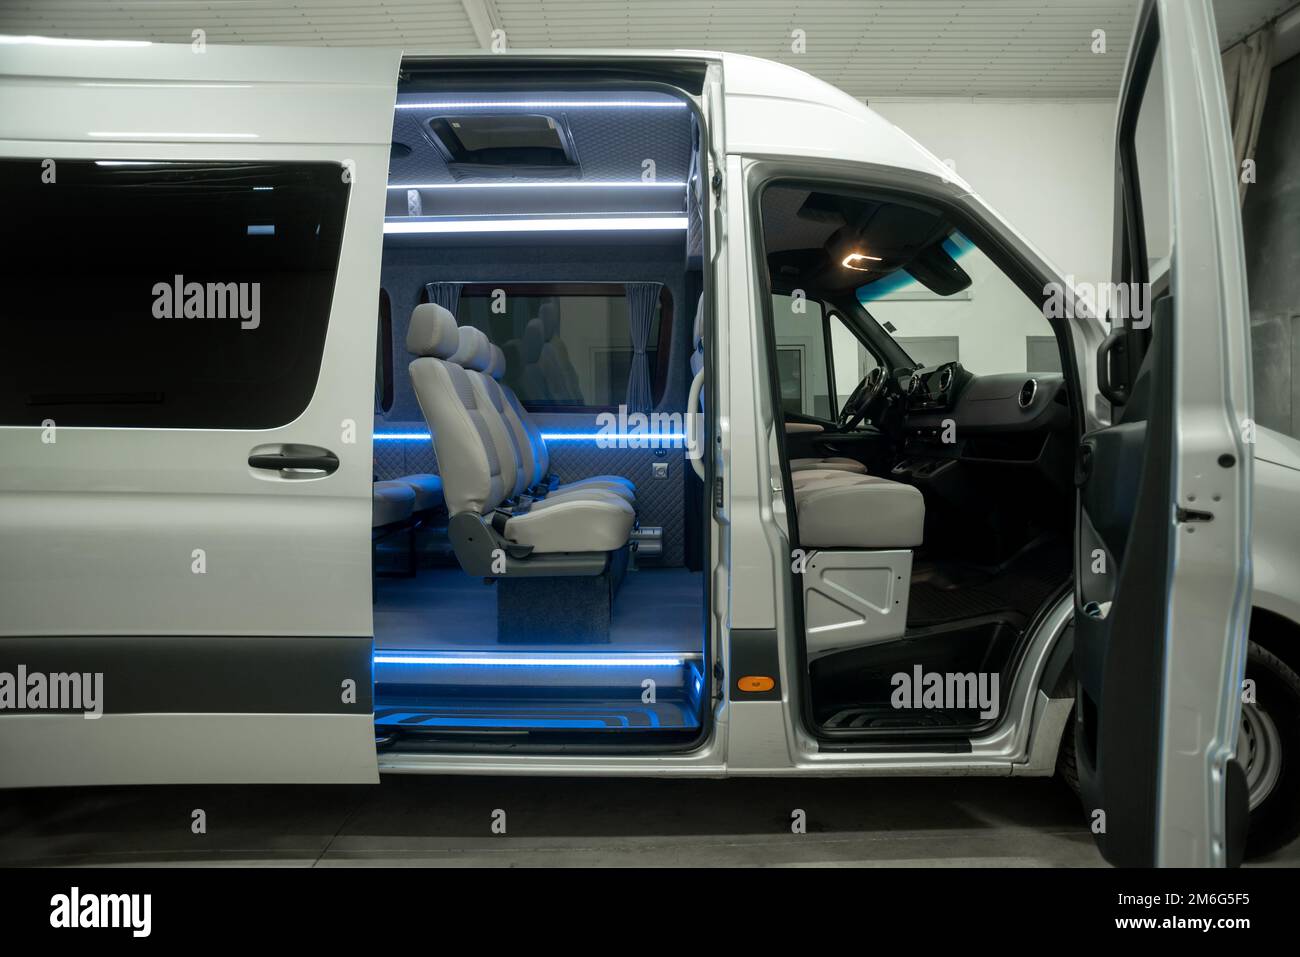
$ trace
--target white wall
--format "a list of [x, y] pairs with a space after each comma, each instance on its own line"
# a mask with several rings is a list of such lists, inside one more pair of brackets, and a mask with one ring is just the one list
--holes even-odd
[[1115, 102], [1091, 100], [1067, 101], [906, 100], [873, 100], [869, 105], [944, 160], [953, 160], [957, 172], [995, 209], [1065, 273], [1098, 283], [1110, 279]]
[[[1104, 282], [1110, 279], [1112, 238], [1114, 102], [1094, 100], [1069, 101], [953, 99], [872, 99], [871, 107], [954, 167], [976, 192], [1063, 273], [1078, 281]], [[845, 336], [834, 336], [837, 391], [848, 392], [860, 377], [855, 349], [843, 347]], [[1008, 314], [1006, 361], [1002, 370], [973, 368], [977, 371], [1017, 371], [1016, 359], [1023, 369], [1023, 338], [1027, 330], [1021, 318]], [[962, 341], [962, 358], [980, 356], [982, 364], [996, 333], [987, 326], [980, 331], [980, 343]], [[928, 318], [911, 335], [960, 334], [961, 330], [945, 331]], [[981, 291], [972, 289], [972, 305]], [[985, 308], [978, 309], [981, 318], [988, 315]]]

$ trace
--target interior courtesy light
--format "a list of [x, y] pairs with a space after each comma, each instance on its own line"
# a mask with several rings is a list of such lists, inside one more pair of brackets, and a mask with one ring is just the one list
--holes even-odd
[[7, 44], [14, 45], [19, 44], [53, 46], [92, 47], [143, 47], [152, 45], [151, 41], [133, 40], [101, 40], [39, 36], [31, 35], [22, 36], [8, 35], [0, 35], [0, 44]]
[[476, 102], [454, 101], [434, 101], [411, 103], [396, 103], [396, 109], [500, 109], [504, 108], [537, 109], [593, 108], [654, 109], [672, 109], [685, 108], [685, 102], [678, 100], [507, 100]]
[[842, 261], [842, 266], [858, 271], [870, 271], [871, 267], [866, 264], [869, 262], [879, 262], [883, 261], [881, 257], [872, 256], [862, 253], [853, 252], [846, 256]]
[[666, 231], [671, 230], [684, 231], [687, 227], [687, 217], [608, 217], [535, 219], [466, 220], [415, 221], [396, 220], [384, 222], [384, 234], [436, 234], [520, 232], [607, 231]]
[[683, 663], [680, 657], [653, 655], [596, 655], [506, 656], [487, 654], [443, 655], [423, 654], [411, 652], [377, 653], [374, 657], [374, 664], [401, 664], [443, 666], [469, 665], [476, 666], [521, 667], [677, 667]]
[[629, 181], [574, 181], [510, 182], [506, 181], [494, 182], [469, 183], [465, 182], [395, 185], [388, 186], [388, 190], [487, 189], [536, 189], [541, 188], [564, 189], [613, 188], [642, 188], [683, 189], [688, 184], [680, 181], [656, 182], [647, 182], [639, 180]]

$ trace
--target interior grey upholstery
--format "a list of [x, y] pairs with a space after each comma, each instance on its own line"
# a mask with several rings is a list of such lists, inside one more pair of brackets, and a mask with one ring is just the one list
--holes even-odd
[[800, 546], [806, 548], [839, 548], [872, 549], [910, 548], [923, 544], [924, 502], [922, 494], [913, 486], [873, 476], [826, 470], [819, 473], [805, 473], [793, 483]]
[[442, 478], [437, 475], [426, 473], [417, 473], [399, 477], [392, 481], [409, 486], [415, 495], [414, 508], [415, 512], [424, 512], [441, 506], [444, 500], [443, 495]]
[[[504, 379], [507, 366], [505, 354], [499, 347], [491, 344], [491, 358], [488, 371], [494, 381], [491, 384], [501, 396], [502, 404], [498, 406], [512, 435], [527, 476], [523, 489], [547, 483], [550, 468], [549, 452], [541, 432]], [[635, 485], [631, 480], [619, 475], [600, 475], [580, 479], [559, 485], [551, 494], [597, 489], [611, 492], [631, 502], [635, 502]]]
[[373, 484], [372, 519], [372, 529], [404, 521], [410, 517], [415, 509], [416, 495], [413, 489], [403, 482], [391, 481], [380, 481]]
[[[491, 397], [496, 383], [482, 373], [494, 364], [491, 346], [484, 334], [473, 327], [457, 328], [454, 317], [443, 307], [428, 302], [415, 307], [407, 347], [418, 356], [410, 365], [411, 378], [421, 408], [429, 424], [442, 475], [444, 496], [451, 517], [467, 511], [483, 516], [502, 506], [522, 479], [520, 458], [505, 420]], [[500, 530], [506, 541], [529, 546], [537, 553], [613, 551], [626, 544], [636, 517], [632, 506], [619, 496], [596, 490], [549, 495], [546, 499], [509, 512]]]

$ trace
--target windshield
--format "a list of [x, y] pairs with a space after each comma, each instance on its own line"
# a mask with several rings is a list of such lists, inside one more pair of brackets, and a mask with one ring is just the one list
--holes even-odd
[[[953, 229], [936, 245], [947, 256], [929, 257], [927, 263], [910, 263], [856, 289], [854, 294], [863, 307], [916, 364], [928, 367], [958, 360], [968, 370], [979, 375], [1018, 372], [1061, 372], [1060, 353], [1052, 329], [1042, 311], [983, 251], [959, 230]], [[953, 268], [970, 281], [944, 296], [935, 288], [952, 289]], [[940, 281], [932, 281], [934, 270], [940, 270]]]

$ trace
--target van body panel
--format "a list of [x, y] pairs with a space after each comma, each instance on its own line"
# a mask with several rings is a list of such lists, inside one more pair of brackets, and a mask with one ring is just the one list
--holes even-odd
[[[57, 190], [60, 159], [124, 166], [192, 162], [315, 163], [335, 167], [348, 193], [315, 391], [299, 416], [277, 428], [60, 427], [56, 413], [44, 427], [0, 426], [0, 537], [0, 638], [41, 638], [52, 652], [73, 639], [164, 638], [329, 638], [371, 640], [370, 543], [375, 325], [383, 210], [399, 55], [396, 51], [142, 45], [38, 46], [5, 45], [5, 74], [0, 84], [0, 157], [32, 162], [33, 190]], [[239, 695], [229, 714], [192, 716], [165, 732], [131, 730], [166, 725], [119, 716], [78, 722], [65, 716], [4, 715], [0, 721], [39, 729], [51, 756], [83, 748], [113, 756], [117, 781], [376, 780], [370, 714], [355, 715], [371, 684], [369, 653], [320, 687], [318, 703], [296, 721], [274, 717], [277, 688], [248, 658], [247, 680], [264, 705]], [[253, 450], [288, 445], [324, 448], [338, 459], [333, 473], [316, 475], [251, 467]], [[7, 786], [52, 782], [37, 748], [24, 746], [6, 766]], [[73, 761], [56, 783], [105, 783], [106, 765]], [[94, 315], [95, 288], [55, 290], [79, 316]], [[201, 743], [233, 727], [226, 757]], [[149, 318], [151, 288], [141, 287], [141, 319]], [[211, 761], [179, 762], [174, 758], [186, 749]], [[178, 317], [158, 322], [210, 321]]]

